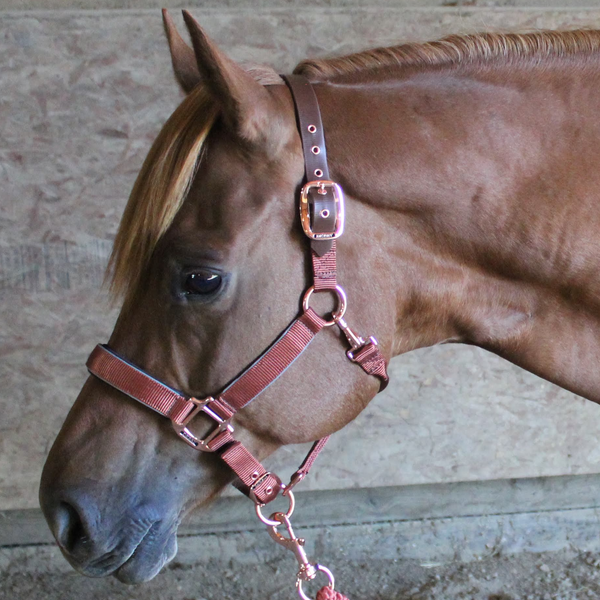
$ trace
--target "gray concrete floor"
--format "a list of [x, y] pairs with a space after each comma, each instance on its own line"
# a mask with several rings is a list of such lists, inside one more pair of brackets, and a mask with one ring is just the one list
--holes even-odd
[[[368, 560], [356, 561], [341, 561], [334, 567], [339, 590], [353, 600], [587, 600], [600, 597], [600, 555], [572, 550], [513, 556], [493, 555], [471, 563], [451, 562], [443, 564], [427, 563], [411, 560], [381, 560], [375, 556]], [[0, 592], [0, 600], [28, 600], [35, 598], [46, 600], [236, 600], [297, 600], [294, 588], [294, 568], [290, 562], [278, 559], [268, 561], [259, 566], [216, 561], [206, 564], [187, 565], [174, 562], [152, 582], [135, 587], [126, 586], [113, 579], [88, 579], [76, 574], [49, 571], [41, 557], [33, 550], [28, 559], [29, 570], [23, 571], [15, 564], [3, 577]]]
[[[329, 526], [302, 526], [302, 519], [295, 521], [296, 534], [305, 538], [308, 557], [323, 563], [334, 572], [339, 589], [355, 600], [580, 600], [600, 597], [600, 520], [597, 508], [554, 511], [518, 512], [489, 516], [425, 519]], [[136, 587], [125, 586], [113, 578], [89, 579], [74, 573], [55, 545], [0, 547], [0, 600], [101, 600], [291, 600], [297, 598], [293, 587], [296, 564], [292, 554], [274, 543], [262, 528], [178, 537], [179, 550], [174, 560], [152, 581]], [[319, 519], [318, 510], [314, 510], [313, 519]]]

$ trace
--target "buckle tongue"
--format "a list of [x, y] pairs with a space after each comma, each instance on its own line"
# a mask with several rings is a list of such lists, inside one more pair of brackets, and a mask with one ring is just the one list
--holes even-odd
[[[190, 446], [200, 451], [207, 452], [214, 452], [218, 448], [211, 448], [211, 442], [221, 434], [226, 432], [233, 433], [234, 429], [230, 422], [231, 418], [225, 419], [219, 415], [217, 411], [213, 410], [209, 405], [216, 400], [212, 397], [207, 397], [206, 399], [200, 400], [193, 398], [188, 399], [196, 406], [184, 420], [180, 423], [172, 422], [173, 427], [178, 436], [186, 442]], [[188, 425], [199, 412], [203, 412], [216, 421], [217, 425], [213, 430], [202, 439], [198, 438], [188, 429]]]
[[[327, 180], [320, 180], [307, 182], [301, 190], [300, 205], [300, 213], [302, 226], [305, 234], [312, 240], [331, 240], [339, 238], [343, 234], [345, 220], [344, 197], [343, 190], [337, 183]], [[335, 223], [333, 231], [325, 232], [313, 232], [310, 214], [310, 191], [316, 188], [319, 194], [326, 195], [328, 191], [331, 191], [335, 204]]]

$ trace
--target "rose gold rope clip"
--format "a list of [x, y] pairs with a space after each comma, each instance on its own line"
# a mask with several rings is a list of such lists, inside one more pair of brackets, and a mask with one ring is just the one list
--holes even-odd
[[[255, 508], [257, 516], [262, 522], [268, 526], [268, 532], [272, 539], [277, 543], [293, 553], [300, 567], [297, 575], [296, 584], [296, 588], [300, 597], [304, 600], [312, 600], [303, 590], [303, 583], [314, 580], [319, 572], [324, 573], [328, 579], [328, 585], [333, 591], [335, 583], [335, 579], [331, 571], [326, 567], [317, 563], [311, 563], [304, 549], [305, 539], [296, 537], [292, 527], [290, 519], [295, 509], [295, 498], [290, 489], [286, 495], [289, 501], [289, 506], [286, 513], [280, 512], [273, 512], [268, 519], [262, 513], [261, 509], [263, 505], [256, 504]], [[278, 531], [278, 526], [284, 525], [289, 536], [287, 537]]]

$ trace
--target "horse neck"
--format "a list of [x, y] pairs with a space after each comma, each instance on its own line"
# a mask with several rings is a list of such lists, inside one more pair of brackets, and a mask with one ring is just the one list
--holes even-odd
[[390, 260], [378, 274], [395, 287], [397, 331], [393, 342], [395, 354], [446, 341], [464, 342], [486, 348], [545, 378], [593, 400], [600, 401], [600, 378], [595, 367], [600, 356], [600, 247], [596, 240], [600, 229], [597, 191], [600, 187], [600, 102], [597, 95], [598, 76], [570, 64], [548, 67], [425, 72], [402, 80], [368, 85], [325, 85], [320, 89], [334, 174], [349, 194], [349, 215], [357, 208], [363, 229], [350, 244], [362, 245], [374, 229]]

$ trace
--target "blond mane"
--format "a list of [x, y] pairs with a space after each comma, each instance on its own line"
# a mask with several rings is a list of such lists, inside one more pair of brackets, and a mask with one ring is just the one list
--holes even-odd
[[204, 143], [217, 115], [216, 105], [202, 86], [197, 86], [182, 102], [165, 124], [151, 147], [133, 187], [116, 236], [107, 271], [111, 292], [117, 297], [129, 298], [131, 291], [136, 289], [158, 242], [172, 223], [187, 194], [200, 159]]
[[[151, 148], [134, 185], [117, 233], [107, 272], [111, 290], [118, 297], [124, 297], [126, 302], [138, 285], [158, 242], [172, 223], [186, 196], [200, 160], [204, 143], [217, 115], [217, 107], [203, 87], [198, 85], [184, 100], [165, 124]], [[374, 49], [337, 58], [305, 60], [296, 67], [295, 72], [306, 76], [313, 81], [330, 80], [357, 73], [376, 73], [378, 69], [393, 67], [446, 66], [503, 59], [508, 60], [527, 57], [572, 56], [578, 54], [588, 54], [600, 50], [600, 31], [576, 30], [562, 32], [548, 31], [520, 34], [487, 33], [475, 35], [454, 35], [438, 41], [423, 43], [412, 43], [391, 47]]]
[[468, 35], [453, 35], [438, 41], [423, 43], [411, 43], [390, 47], [377, 48], [341, 57], [326, 59], [313, 59], [302, 61], [296, 68], [294, 72], [305, 76], [314, 82], [334, 79], [353, 74], [367, 72], [375, 72], [379, 69], [392, 67], [451, 66], [472, 63], [483, 63], [497, 59], [510, 60], [537, 57], [541, 58], [587, 54], [598, 51], [600, 47], [600, 31], [590, 30], [573, 30], [571, 31], [543, 31], [528, 33], [487, 33]]

